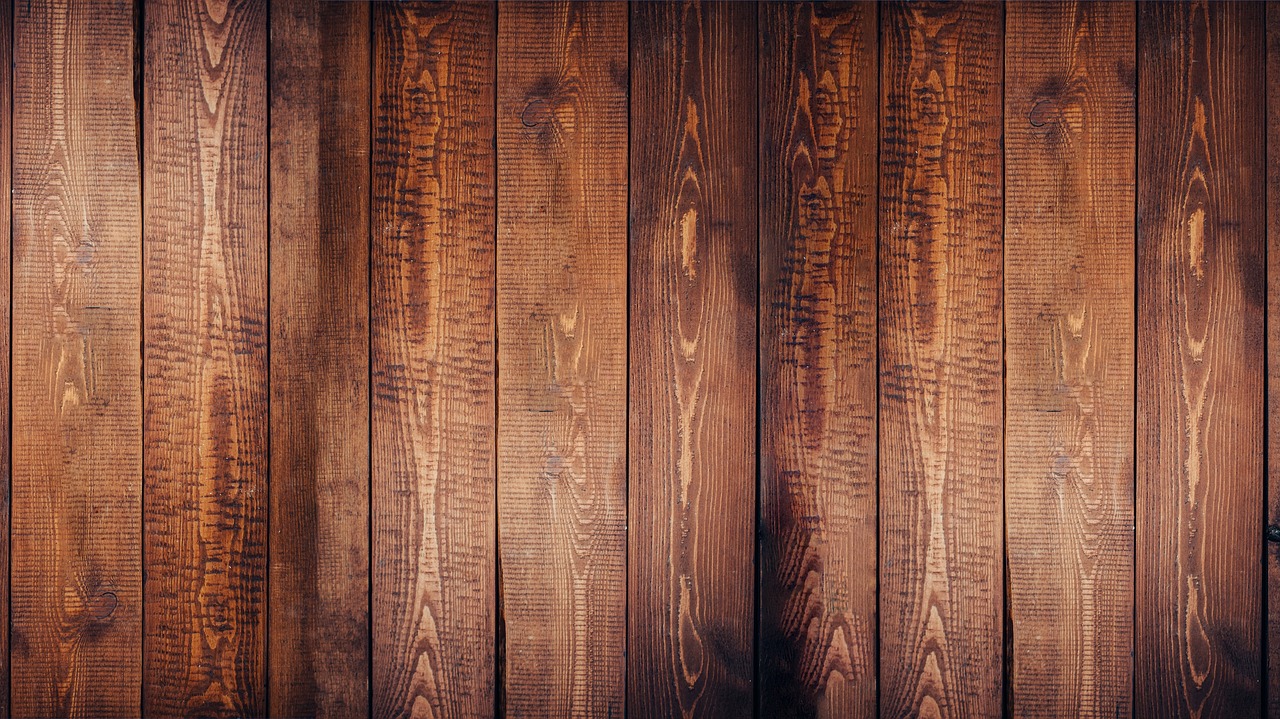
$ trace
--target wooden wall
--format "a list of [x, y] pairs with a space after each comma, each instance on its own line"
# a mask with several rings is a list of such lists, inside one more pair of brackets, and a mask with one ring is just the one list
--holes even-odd
[[0, 716], [25, 717], [1280, 717], [1280, 418], [1280, 310], [1280, 5], [1219, 2], [333, 2], [317, 0], [0, 0], [0, 199], [0, 342], [0, 488], [0, 615]]

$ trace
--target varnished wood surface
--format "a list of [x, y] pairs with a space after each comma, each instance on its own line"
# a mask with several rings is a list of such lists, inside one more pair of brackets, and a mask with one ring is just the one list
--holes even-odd
[[1006, 5], [1005, 125], [1006, 465], [1007, 601], [1012, 650], [1008, 709], [1011, 716], [1128, 716], [1131, 710], [1133, 589], [1134, 219], [1135, 116], [1134, 111], [1135, 13], [1133, 3], [1014, 3]]
[[144, 572], [143, 712], [148, 716], [261, 716], [266, 710], [265, 656], [267, 553], [267, 184], [267, 8], [264, 0], [240, 0], [216, 7], [192, 0], [156, 0], [145, 5], [143, 135], [143, 252]]
[[1003, 629], [1002, 512], [1002, 297], [1001, 6], [991, 2], [955, 3], [885, 3], [881, 8], [880, 305], [880, 716], [985, 717], [1001, 713]]
[[519, 717], [623, 717], [625, 703], [627, 320], [627, 5], [561, 3], [512, 2], [500, 6], [498, 32], [498, 426], [499, 536], [505, 657], [500, 712]]
[[271, 3], [270, 110], [271, 243], [270, 270], [271, 380], [269, 674], [271, 716], [349, 719], [367, 715], [369, 708], [369, 379], [368, 288], [371, 49], [370, 4], [316, 0], [276, 0]]
[[743, 2], [634, 3], [631, 20], [631, 237], [629, 506], [628, 711], [633, 716], [735, 717], [750, 714], [753, 703], [754, 526], [755, 522], [757, 220], [756, 205], [756, 7]]
[[1266, 698], [1265, 715], [1271, 719], [1280, 718], [1280, 3], [1268, 2], [1266, 6], [1267, 192], [1267, 369], [1267, 481], [1264, 490], [1267, 497], [1264, 544], [1267, 589], [1263, 600], [1266, 620], [1264, 641], [1267, 649], [1264, 659], [1267, 670], [1264, 689]]
[[759, 710], [764, 716], [873, 716], [876, 710], [877, 560], [873, 550], [877, 535], [876, 393], [876, 212], [878, 120], [877, 13], [874, 4], [772, 3], [760, 5], [760, 203], [774, 211], [760, 213], [760, 505]]
[[134, 15], [131, 2], [19, 4], [15, 17], [13, 160], [13, 394], [12, 655], [13, 716], [138, 716], [141, 685], [141, 513], [140, 254], [140, 196], [136, 117], [133, 94]]
[[373, 714], [377, 717], [484, 717], [494, 713], [495, 653], [495, 164], [494, 142], [495, 12], [493, 4], [452, 2], [375, 5], [371, 298], [373, 557]]
[[[11, 376], [11, 273], [12, 123], [0, 123], [0, 228], [10, 228], [10, 243], [0, 242], [0, 377]], [[0, 382], [0, 566], [10, 567], [11, 511], [11, 421], [12, 379], [7, 383]], [[12, 91], [13, 5], [11, 0], [0, 0], [0, 116], [12, 118]], [[10, 572], [0, 571], [0, 618], [10, 617], [11, 597]], [[0, 676], [10, 675], [10, 630], [0, 632]], [[10, 681], [0, 681], [0, 716], [10, 716]]]
[[1261, 539], [1265, 271], [1264, 242], [1265, 123], [1264, 92], [1264, 6], [1259, 4], [1140, 4], [1138, 15], [1138, 180], [1137, 479], [1135, 713], [1143, 717], [1254, 716], [1260, 711]]

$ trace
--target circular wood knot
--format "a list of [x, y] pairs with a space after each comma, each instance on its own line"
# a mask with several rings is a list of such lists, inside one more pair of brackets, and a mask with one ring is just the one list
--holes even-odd
[[1274, 525], [1268, 525], [1265, 531], [1265, 535], [1267, 540], [1274, 543], [1280, 543], [1280, 526], [1272, 524]]
[[1056, 101], [1049, 98], [1043, 98], [1035, 101], [1027, 116], [1029, 123], [1034, 127], [1042, 127], [1049, 123], [1058, 110]]
[[92, 620], [97, 621], [102, 621], [110, 617], [114, 612], [118, 605], [118, 599], [115, 593], [111, 592], [104, 592], [93, 599], [88, 606], [88, 612]]
[[547, 122], [551, 114], [549, 101], [543, 97], [530, 102], [523, 111], [521, 117], [521, 121], [524, 126], [532, 128]]

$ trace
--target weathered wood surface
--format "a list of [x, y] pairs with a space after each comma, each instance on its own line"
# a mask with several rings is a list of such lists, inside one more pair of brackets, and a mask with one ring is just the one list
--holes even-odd
[[373, 225], [371, 264], [373, 568], [372, 584], [373, 714], [378, 718], [431, 716], [466, 717], [491, 715], [494, 709], [495, 660], [495, 298], [494, 7], [490, 3], [385, 3], [374, 6]]
[[760, 201], [762, 209], [760, 231], [760, 502], [759, 711], [766, 716], [873, 716], [876, 711], [876, 554], [877, 512], [876, 242], [877, 232], [878, 56], [876, 7], [872, 4], [794, 3], [771, 2], [760, 5]]
[[625, 702], [627, 321], [627, 6], [620, 3], [561, 3], [512, 2], [500, 5], [498, 33], [498, 397], [499, 537], [505, 653], [503, 707], [509, 717], [622, 717]]
[[1006, 5], [1005, 143], [1006, 391], [1006, 502], [1008, 622], [1012, 645], [1008, 710], [1011, 716], [1128, 716], [1131, 711], [1133, 632], [1134, 310], [1135, 12], [1133, 3], [1055, 3], [1017, 2]]

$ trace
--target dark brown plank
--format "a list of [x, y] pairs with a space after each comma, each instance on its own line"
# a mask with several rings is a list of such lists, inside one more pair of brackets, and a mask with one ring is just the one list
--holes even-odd
[[419, 716], [475, 717], [492, 715], [494, 709], [495, 587], [495, 298], [494, 7], [490, 4], [413, 2], [375, 5], [372, 313], [373, 657], [374, 715], [381, 718]]
[[271, 459], [269, 649], [270, 712], [273, 716], [355, 718], [369, 712], [369, 483], [368, 296], [370, 92], [370, 4], [313, 0], [276, 0], [271, 3], [271, 270]]
[[12, 683], [14, 716], [138, 716], [141, 681], [141, 474], [140, 291], [141, 203], [135, 103], [133, 98], [134, 16], [132, 3], [52, 1], [20, 4], [14, 19], [15, 47], [13, 141], [13, 364]]
[[742, 717], [752, 713], [754, 580], [757, 242], [756, 211], [756, 7], [746, 2], [633, 3], [631, 23], [631, 293], [630, 316], [628, 713], [633, 716]]
[[1070, 716], [1124, 717], [1131, 714], [1133, 585], [1133, 531], [1135, 14], [1132, 2], [1019, 2], [1006, 4], [1005, 125], [1006, 159], [1006, 512], [1009, 624], [1012, 634], [1010, 715], [1015, 717]]
[[881, 717], [981, 717], [1001, 714], [1003, 620], [1002, 523], [1002, 201], [1001, 102], [1002, 30], [1000, 5], [988, 2], [884, 4], [882, 8], [880, 247], [880, 427]]
[[1265, 268], [1264, 233], [1264, 5], [1241, 3], [1142, 3], [1139, 10], [1137, 426], [1136, 713], [1143, 717], [1256, 716], [1260, 710], [1261, 536]]
[[242, 0], [214, 8], [195, 0], [156, 0], [145, 7], [144, 120], [144, 503], [145, 611], [143, 711], [149, 716], [257, 716], [265, 713], [264, 629], [266, 603], [267, 417], [267, 247], [266, 2]]
[[505, 629], [504, 707], [508, 717], [622, 717], [625, 697], [627, 317], [627, 6], [621, 3], [558, 3], [505, 2], [498, 9], [498, 451], [502, 617]]
[[1265, 659], [1268, 672], [1266, 689], [1266, 717], [1280, 719], [1280, 3], [1268, 2], [1266, 6], [1267, 150], [1267, 274], [1268, 297], [1267, 322], [1267, 384], [1268, 442], [1266, 538], [1267, 593], [1263, 600], [1267, 621], [1265, 638], [1267, 649]]
[[877, 15], [874, 3], [768, 3], [760, 4], [760, 204], [760, 268], [761, 514], [759, 638], [760, 712], [769, 717], [847, 716], [868, 718], [876, 713], [876, 554], [876, 436], [876, 217], [878, 96]]

